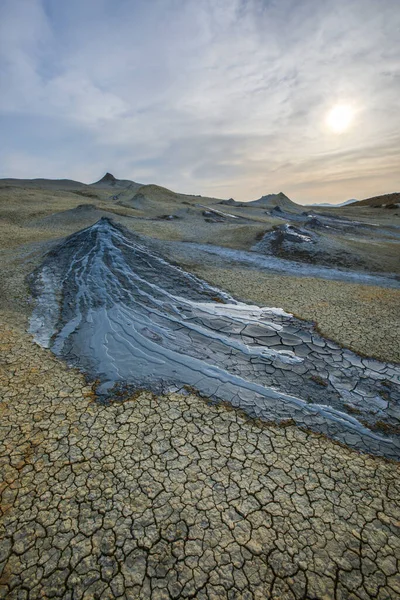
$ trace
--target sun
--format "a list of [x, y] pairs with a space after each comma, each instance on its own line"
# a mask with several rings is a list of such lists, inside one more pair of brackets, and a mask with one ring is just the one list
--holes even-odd
[[352, 121], [354, 116], [354, 112], [352, 108], [348, 105], [338, 104], [331, 109], [328, 114], [326, 120], [327, 125], [333, 132], [338, 133], [342, 133], [348, 129]]

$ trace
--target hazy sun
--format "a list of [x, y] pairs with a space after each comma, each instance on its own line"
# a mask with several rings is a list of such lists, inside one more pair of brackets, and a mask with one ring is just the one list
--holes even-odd
[[353, 111], [351, 107], [347, 105], [335, 105], [330, 111], [327, 116], [326, 122], [328, 126], [333, 132], [337, 133], [341, 133], [345, 131], [350, 125], [353, 118]]

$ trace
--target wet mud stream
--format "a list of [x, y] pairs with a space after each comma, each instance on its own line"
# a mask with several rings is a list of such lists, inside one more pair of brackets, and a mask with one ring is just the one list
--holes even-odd
[[272, 255], [263, 255], [254, 250], [250, 251], [240, 250], [208, 244], [201, 244], [193, 242], [170, 242], [166, 244], [180, 254], [184, 253], [188, 258], [192, 260], [201, 253], [210, 258], [213, 262], [226, 268], [233, 264], [240, 265], [271, 273], [291, 275], [298, 277], [308, 277], [331, 280], [396, 289], [400, 289], [400, 279], [398, 275], [390, 273], [386, 274], [353, 270], [348, 268], [338, 268], [293, 260]]
[[225, 401], [253, 416], [268, 421], [281, 422], [292, 420], [302, 427], [325, 434], [358, 450], [400, 460], [400, 367], [361, 357], [320, 336], [312, 325], [294, 318], [280, 309], [252, 306], [239, 302], [165, 260], [146, 242], [104, 217], [94, 225], [71, 236], [49, 253], [41, 266], [31, 275], [30, 282], [36, 304], [31, 320], [31, 331], [38, 342], [100, 382], [99, 393], [112, 399], [115, 386], [127, 386], [132, 389], [148, 388], [157, 393], [195, 388], [200, 394], [217, 401]]

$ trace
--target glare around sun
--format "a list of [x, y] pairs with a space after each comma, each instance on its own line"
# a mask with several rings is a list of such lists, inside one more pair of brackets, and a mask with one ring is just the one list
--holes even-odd
[[353, 119], [354, 113], [351, 107], [347, 105], [335, 105], [330, 111], [327, 116], [326, 123], [330, 130], [336, 133], [341, 133], [348, 129]]

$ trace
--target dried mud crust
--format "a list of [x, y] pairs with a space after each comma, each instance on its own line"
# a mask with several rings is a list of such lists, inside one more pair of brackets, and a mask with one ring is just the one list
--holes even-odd
[[1, 498], [2, 528], [0, 597], [7, 598], [197, 598], [202, 599], [393, 598], [400, 594], [400, 465], [357, 453], [316, 435], [308, 434], [293, 427], [261, 426], [234, 410], [209, 404], [194, 395], [159, 397], [144, 393], [121, 404], [98, 405], [82, 374], [68, 368], [48, 352], [32, 344], [28, 335], [0, 320], [1, 385], [1, 470], [4, 478]]
[[361, 355], [372, 357], [382, 361], [400, 363], [400, 290], [333, 281], [261, 273], [254, 270], [237, 268], [227, 269], [189, 265], [192, 272], [210, 283], [223, 289], [246, 301], [269, 306], [278, 306], [302, 319], [315, 322], [319, 331], [324, 337], [331, 339]]

